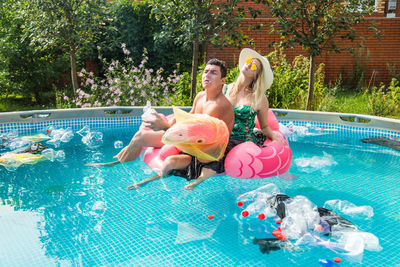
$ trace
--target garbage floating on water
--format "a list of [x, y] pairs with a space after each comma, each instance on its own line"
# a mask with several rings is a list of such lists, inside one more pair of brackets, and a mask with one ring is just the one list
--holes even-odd
[[[371, 233], [360, 231], [357, 226], [350, 221], [342, 217], [334, 211], [323, 207], [318, 207], [304, 196], [300, 196], [290, 197], [280, 192], [278, 188], [275, 184], [270, 183], [257, 189], [241, 195], [237, 199], [237, 203], [241, 203], [238, 207], [243, 209], [238, 219], [245, 231], [251, 231], [251, 236], [255, 237], [254, 243], [260, 245], [260, 250], [266, 253], [282, 248], [286, 248], [295, 251], [303, 251], [310, 246], [316, 246], [329, 249], [340, 255], [348, 257], [352, 261], [361, 261], [364, 250], [375, 251], [380, 251], [379, 239]], [[353, 212], [366, 211], [367, 216], [374, 215], [370, 211], [370, 207], [366, 206], [356, 207], [353, 203], [343, 200], [326, 201], [334, 210], [338, 206], [352, 209]]]

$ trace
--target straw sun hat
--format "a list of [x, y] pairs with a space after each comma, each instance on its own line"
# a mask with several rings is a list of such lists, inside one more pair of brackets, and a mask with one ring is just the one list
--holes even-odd
[[263, 76], [265, 80], [266, 84], [268, 90], [272, 84], [273, 80], [273, 75], [269, 62], [266, 57], [260, 55], [260, 54], [253, 50], [249, 48], [244, 48], [241, 52], [239, 58], [239, 69], [241, 69], [245, 63], [246, 59], [248, 58], [252, 59], [255, 58], [259, 59], [263, 66]]

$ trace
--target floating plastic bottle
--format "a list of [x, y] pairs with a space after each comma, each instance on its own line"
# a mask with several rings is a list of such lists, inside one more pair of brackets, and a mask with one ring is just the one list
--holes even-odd
[[101, 132], [89, 132], [84, 136], [82, 138], [82, 142], [86, 145], [91, 148], [95, 148], [101, 146], [103, 143], [103, 133]]
[[146, 121], [155, 119], [155, 116], [152, 114], [156, 112], [153, 108], [152, 109], [151, 102], [149, 101], [147, 101], [146, 105], [143, 109], [143, 114], [141, 116], [142, 120], [144, 120]]
[[90, 129], [88, 125], [85, 125], [83, 128], [78, 131], [77, 130], [77, 134], [78, 134], [83, 137], [83, 136], [87, 135], [90, 131]]
[[307, 232], [316, 228], [320, 221], [320, 217], [316, 206], [310, 200], [303, 196], [297, 196], [287, 201], [285, 210], [286, 216], [282, 221], [281, 227], [286, 236], [289, 238], [297, 239], [300, 238], [301, 234]]
[[47, 144], [52, 145], [57, 148], [58, 147], [59, 147], [62, 142], [65, 143], [69, 142], [74, 136], [72, 129], [69, 127], [65, 129], [61, 128], [59, 129], [55, 129], [53, 126], [49, 133], [49, 135], [51, 138], [50, 140], [46, 142]]
[[119, 140], [118, 140], [114, 142], [114, 148], [119, 149], [121, 149], [123, 146], [123, 142]]
[[65, 152], [62, 150], [60, 150], [56, 152], [56, 160], [60, 162], [64, 161], [66, 157]]
[[328, 259], [319, 259], [319, 262], [322, 266], [327, 267], [339, 267], [339, 264], [336, 263]]

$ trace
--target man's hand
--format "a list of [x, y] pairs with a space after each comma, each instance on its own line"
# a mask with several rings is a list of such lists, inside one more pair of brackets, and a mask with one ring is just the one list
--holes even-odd
[[143, 125], [146, 127], [151, 129], [155, 131], [163, 130], [167, 130], [170, 126], [170, 124], [159, 114], [155, 112], [151, 114], [154, 116], [154, 119], [150, 120], [143, 120]]

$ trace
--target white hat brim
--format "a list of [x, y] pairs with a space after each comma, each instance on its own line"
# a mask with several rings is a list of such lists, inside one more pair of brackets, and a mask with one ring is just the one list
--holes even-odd
[[262, 56], [257, 52], [249, 48], [243, 48], [241, 52], [239, 58], [239, 70], [242, 68], [245, 63], [246, 59], [249, 58], [251, 59], [256, 58], [260, 61], [263, 66], [263, 74], [265, 81], [267, 89], [271, 87], [273, 80], [273, 74], [268, 60], [266, 57]]

